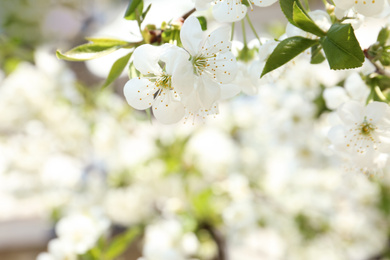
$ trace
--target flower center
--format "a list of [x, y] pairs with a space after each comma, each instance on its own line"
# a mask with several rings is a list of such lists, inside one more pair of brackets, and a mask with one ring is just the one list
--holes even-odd
[[198, 55], [191, 58], [191, 61], [193, 65], [194, 73], [195, 74], [199, 76], [203, 74], [204, 72], [210, 66], [209, 64], [209, 60], [207, 59], [215, 58], [217, 54], [213, 54], [215, 55], [209, 56]]
[[165, 73], [164, 72], [161, 76], [156, 79], [155, 84], [158, 88], [163, 89], [171, 89], [171, 78], [172, 76]]
[[361, 129], [361, 133], [364, 135], [370, 135], [371, 132], [375, 130], [375, 127], [371, 124], [370, 124], [364, 120], [364, 122], [360, 125]]

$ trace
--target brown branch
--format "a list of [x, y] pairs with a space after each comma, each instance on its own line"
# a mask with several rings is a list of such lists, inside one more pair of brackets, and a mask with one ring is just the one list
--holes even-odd
[[225, 239], [224, 238], [220, 233], [219, 231], [209, 224], [207, 223], [203, 223], [201, 226], [201, 228], [203, 228], [208, 231], [211, 236], [216, 244], [217, 246], [217, 255], [215, 259], [216, 260], [227, 260], [226, 243]]

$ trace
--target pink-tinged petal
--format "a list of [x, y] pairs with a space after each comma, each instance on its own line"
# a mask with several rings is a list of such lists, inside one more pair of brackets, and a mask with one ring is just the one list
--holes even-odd
[[201, 46], [202, 38], [202, 31], [201, 26], [199, 21], [196, 17], [192, 16], [189, 16], [185, 21], [181, 29], [180, 34], [181, 41], [184, 48], [193, 56], [195, 56], [198, 52]]
[[336, 7], [341, 9], [346, 10], [352, 8], [354, 4], [355, 0], [333, 0], [334, 3]]
[[235, 84], [222, 84], [221, 87], [221, 99], [228, 99], [233, 97], [240, 93], [241, 89], [239, 85]]
[[247, 7], [244, 5], [242, 5], [240, 0], [235, 0], [233, 1], [218, 1], [218, 2], [213, 8], [212, 12], [215, 19], [220, 22], [235, 22], [240, 20], [244, 18], [247, 12]]
[[158, 90], [153, 83], [146, 79], [142, 78], [133, 78], [126, 83], [124, 87], [124, 95], [128, 104], [134, 108], [139, 110], [143, 110], [149, 108], [153, 104], [154, 100], [153, 94]]
[[364, 120], [364, 106], [358, 102], [356, 101], [348, 101], [339, 107], [337, 111], [338, 114], [343, 123], [349, 125], [353, 125], [356, 123], [361, 124]]
[[212, 55], [216, 53], [221, 53], [230, 52], [232, 44], [230, 40], [230, 31], [231, 31], [230, 27], [226, 26], [222, 26], [213, 31], [205, 40], [203, 44], [202, 51], [202, 53], [208, 56]]
[[160, 122], [164, 124], [171, 124], [176, 123], [181, 120], [184, 116], [185, 112], [184, 105], [179, 101], [172, 98], [170, 93], [166, 91], [163, 91], [156, 99], [155, 103], [153, 105], [153, 113], [156, 119]]
[[366, 119], [368, 123], [372, 123], [374, 124], [383, 120], [384, 118], [385, 117], [389, 115], [388, 113], [389, 111], [389, 107], [386, 103], [382, 102], [378, 102], [374, 101], [366, 106], [366, 112], [365, 114], [367, 118]]
[[227, 53], [217, 55], [215, 63], [211, 63], [210, 67], [214, 67], [216, 75], [216, 79], [218, 83], [224, 84], [232, 82], [235, 78], [238, 70], [238, 66], [236, 60], [234, 56], [231, 52], [227, 52]]
[[257, 6], [262, 7], [266, 7], [271, 5], [275, 3], [276, 2], [278, 1], [276, 0], [251, 0], [251, 2]]
[[133, 61], [135, 68], [139, 71], [144, 75], [150, 74], [159, 75], [162, 73], [162, 69], [160, 67], [158, 63], [161, 54], [164, 50], [165, 49], [161, 46], [154, 46], [149, 44], [145, 44], [136, 48], [132, 56], [133, 56]]
[[384, 10], [384, 6], [385, 2], [384, 0], [356, 0], [354, 6], [356, 11], [361, 14], [365, 16], [372, 16], [376, 15], [380, 13]]
[[219, 84], [214, 81], [209, 77], [205, 76], [201, 76], [203, 77], [199, 77], [196, 83], [197, 84], [197, 88], [199, 99], [204, 109], [210, 109], [215, 102], [219, 99], [220, 99], [221, 93], [221, 89]]

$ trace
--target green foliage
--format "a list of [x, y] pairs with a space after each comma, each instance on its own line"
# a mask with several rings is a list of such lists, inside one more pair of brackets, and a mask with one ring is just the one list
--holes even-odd
[[294, 23], [293, 24], [299, 28], [305, 31], [321, 37], [326, 35], [326, 33], [320, 29], [305, 11], [298, 5], [296, 1], [294, 1], [293, 6], [293, 12], [292, 19]]
[[216, 207], [213, 202], [213, 198], [214, 194], [212, 190], [213, 189], [206, 189], [201, 192], [193, 197], [192, 199], [192, 203], [194, 214], [196, 218], [199, 222], [206, 223], [213, 225], [219, 222], [219, 215], [216, 210]]
[[81, 45], [80, 45], [64, 53], [58, 50], [57, 50], [56, 54], [59, 59], [67, 60], [72, 61], [84, 61], [99, 58], [111, 53], [121, 48], [135, 47], [138, 43], [131, 43], [119, 40], [113, 39], [102, 39], [90, 38], [88, 39], [93, 42]]
[[296, 224], [302, 235], [305, 240], [311, 240], [315, 238], [315, 237], [328, 231], [329, 229], [328, 225], [326, 223], [322, 222], [318, 219], [312, 219], [304, 214], [305, 213], [300, 213], [296, 215], [294, 219]]
[[347, 69], [356, 68], [362, 66], [365, 57], [357, 40], [354, 34], [354, 30], [350, 24], [333, 24], [329, 30], [326, 36], [320, 39], [320, 41], [331, 69], [337, 70], [340, 69]]
[[128, 20], [135, 20], [139, 21], [140, 18], [142, 14], [143, 8], [143, 0], [130, 0], [129, 3], [128, 7], [125, 13], [124, 18]]
[[207, 21], [205, 17], [203, 16], [198, 16], [197, 19], [199, 20], [202, 30], [202, 31], [206, 31], [207, 29]]
[[386, 45], [387, 41], [389, 37], [390, 33], [389, 29], [386, 27], [385, 27], [381, 29], [378, 35], [377, 40], [378, 44], [383, 46]]
[[313, 64], [319, 64], [321, 63], [326, 59], [322, 53], [322, 51], [321, 53], [322, 47], [321, 48], [320, 44], [318, 44], [311, 47], [311, 59], [310, 63]]
[[286, 39], [279, 43], [277, 47], [274, 50], [269, 57], [263, 70], [261, 76], [262, 76], [275, 69], [285, 64], [308, 48], [313, 46], [319, 42], [316, 40], [312, 40], [299, 36], [291, 37]]
[[248, 62], [254, 59], [255, 56], [258, 50], [258, 48], [254, 47], [256, 48], [249, 49], [247, 45], [244, 45], [243, 49], [238, 51], [238, 53], [237, 60], [241, 61]]
[[132, 54], [132, 52], [130, 52], [130, 53], [118, 59], [113, 65], [105, 82], [102, 87], [104, 88], [106, 87], [115, 81], [121, 74], [128, 63], [130, 58]]
[[114, 259], [124, 253], [125, 251], [134, 240], [135, 238], [141, 234], [142, 230], [143, 229], [137, 226], [136, 227], [130, 228], [125, 232], [115, 237], [108, 247], [104, 254], [104, 258], [102, 259], [106, 259], [109, 260]]

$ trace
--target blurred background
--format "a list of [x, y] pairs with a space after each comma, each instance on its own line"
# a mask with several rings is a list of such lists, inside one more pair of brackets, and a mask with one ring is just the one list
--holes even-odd
[[[131, 41], [139, 38], [135, 22], [122, 19], [129, 1], [89, 0], [1, 0], [0, 8], [0, 259], [9, 260], [35, 259], [39, 253], [48, 251], [47, 243], [62, 232], [54, 225], [63, 218], [83, 211], [111, 224], [112, 232], [138, 224], [153, 227], [162, 221], [178, 221], [183, 229], [195, 233], [197, 250], [183, 249], [182, 258], [160, 258], [165, 259], [189, 259], [196, 254], [196, 259], [216, 259], [216, 246], [201, 224], [211, 224], [224, 235], [227, 254], [232, 259], [354, 259], [359, 260], [388, 259], [390, 196], [386, 172], [382, 172], [380, 181], [371, 180], [362, 174], [356, 174], [332, 155], [326, 135], [334, 115], [325, 108], [321, 94], [324, 88], [335, 86], [352, 72], [331, 72], [325, 63], [308, 69], [307, 60], [298, 60], [284, 72], [280, 79], [260, 84], [251, 96], [243, 94], [220, 104], [220, 113], [194, 125], [182, 122], [172, 126], [160, 125], [143, 111], [133, 110], [123, 99], [122, 89], [128, 79], [127, 72], [105, 90], [101, 87], [113, 63], [127, 52], [118, 51], [106, 57], [86, 62], [69, 62], [58, 60], [54, 54], [57, 49], [64, 51], [86, 42], [85, 37], [109, 37]], [[276, 38], [284, 33], [286, 22], [277, 4], [266, 8], [255, 7], [250, 16], [261, 37]], [[190, 0], [145, 0], [145, 5], [153, 3], [145, 24], [157, 24], [179, 18], [194, 7]], [[142, 245], [155, 238], [151, 229], [128, 249], [122, 259], [136, 259], [147, 251]], [[235, 40], [242, 40], [242, 30], [236, 25]], [[321, 1], [310, 1], [312, 9], [321, 8]], [[163, 239], [168, 239], [174, 232], [168, 228]], [[247, 28], [248, 40], [254, 39], [253, 33]], [[210, 11], [201, 13], [211, 19]], [[210, 21], [210, 29], [218, 25]]]

